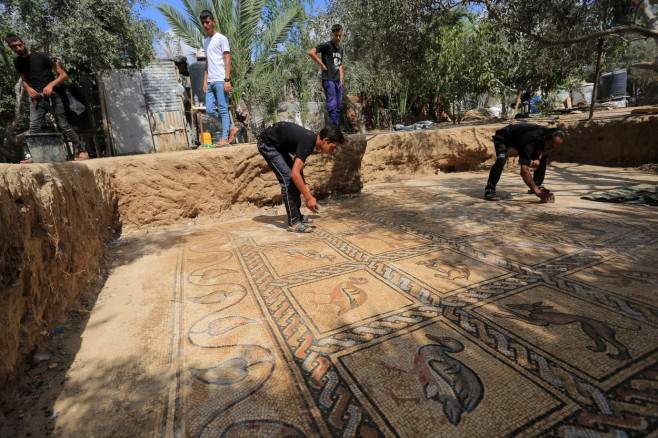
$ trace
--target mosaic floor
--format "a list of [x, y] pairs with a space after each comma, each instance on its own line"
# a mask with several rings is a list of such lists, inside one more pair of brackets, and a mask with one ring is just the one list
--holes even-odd
[[320, 215], [314, 235], [293, 235], [280, 229], [281, 218], [269, 216], [193, 229], [172, 250], [166, 291], [161, 292], [166, 309], [159, 338], [154, 335], [150, 343], [162, 346], [163, 367], [172, 372], [160, 408], [155, 410], [155, 436], [226, 437], [408, 437], [431, 436], [480, 437], [531, 435], [580, 437], [641, 436], [656, 432], [658, 423], [658, 210], [647, 207], [609, 206], [579, 199], [578, 194], [589, 188], [581, 182], [552, 173], [558, 203], [542, 206], [523, 193], [518, 176], [506, 175], [502, 187], [516, 193], [509, 201], [491, 204], [479, 199], [484, 173], [467, 175], [376, 186], [361, 196], [332, 203]]

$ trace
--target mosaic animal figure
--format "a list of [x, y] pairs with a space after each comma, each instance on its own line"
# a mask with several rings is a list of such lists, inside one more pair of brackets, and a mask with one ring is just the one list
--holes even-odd
[[463, 279], [469, 279], [471, 274], [470, 270], [467, 266], [462, 264], [458, 265], [454, 265], [444, 262], [438, 258], [420, 261], [416, 264], [418, 265], [424, 266], [435, 271], [434, 276], [438, 278], [445, 278], [450, 280]]
[[443, 411], [451, 424], [457, 425], [460, 421], [463, 414], [474, 411], [484, 396], [484, 387], [480, 379], [474, 371], [464, 364], [449, 354], [464, 351], [464, 345], [457, 340], [449, 337], [437, 337], [427, 334], [428, 339], [436, 343], [423, 346], [419, 348], [414, 360], [414, 370], [423, 389], [424, 395], [428, 400], [434, 400], [442, 405]]
[[316, 304], [329, 304], [334, 305], [337, 309], [337, 315], [339, 316], [362, 305], [367, 301], [368, 297], [367, 293], [362, 289], [357, 286], [369, 283], [367, 279], [359, 277], [355, 277], [338, 284], [328, 293], [315, 293], [314, 300]]
[[335, 256], [331, 255], [328, 255], [318, 251], [305, 249], [301, 248], [295, 248], [284, 251], [289, 255], [293, 256], [297, 256], [302, 259], [306, 258], [316, 260], [327, 260], [331, 262], [335, 261]]
[[611, 273], [599, 273], [599, 277], [604, 277], [618, 286], [622, 287], [632, 283], [641, 285], [658, 286], [658, 273], [656, 273], [645, 271], [638, 271], [622, 270], [620, 271], [615, 271]]
[[[616, 333], [612, 325], [606, 322], [583, 316], [570, 314], [553, 310], [553, 306], [545, 305], [541, 301], [530, 304], [522, 303], [504, 305], [512, 315], [500, 314], [496, 314], [497, 317], [519, 320], [537, 326], [549, 326], [554, 325], [559, 326], [573, 324], [579, 324], [581, 331], [594, 341], [595, 346], [587, 346], [588, 350], [598, 353], [607, 351], [607, 344], [612, 345], [617, 351], [617, 353], [607, 353], [610, 358], [618, 360], [627, 360], [631, 358], [627, 347], [616, 339]], [[628, 330], [639, 330], [639, 326], [638, 328]]]

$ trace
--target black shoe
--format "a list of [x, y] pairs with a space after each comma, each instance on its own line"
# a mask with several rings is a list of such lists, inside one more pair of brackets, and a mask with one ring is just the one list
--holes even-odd
[[[534, 192], [532, 190], [528, 189], [527, 194], [534, 194]], [[546, 188], [542, 185], [537, 187], [540, 189], [538, 190], [543, 190]]]
[[488, 201], [500, 201], [501, 199], [496, 193], [495, 191], [485, 191], [484, 199]]

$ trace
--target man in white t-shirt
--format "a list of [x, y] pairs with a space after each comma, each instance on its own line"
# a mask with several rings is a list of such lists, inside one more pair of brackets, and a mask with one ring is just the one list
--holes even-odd
[[232, 143], [238, 131], [237, 127], [232, 127], [229, 112], [229, 94], [233, 88], [231, 84], [230, 74], [231, 70], [231, 58], [229, 42], [225, 36], [215, 30], [215, 19], [210, 11], [205, 10], [200, 13], [200, 21], [207, 35], [204, 41], [204, 49], [206, 53], [206, 68], [204, 80], [204, 91], [206, 95], [206, 111], [208, 115], [221, 119], [222, 127], [222, 137], [217, 145], [222, 146]]

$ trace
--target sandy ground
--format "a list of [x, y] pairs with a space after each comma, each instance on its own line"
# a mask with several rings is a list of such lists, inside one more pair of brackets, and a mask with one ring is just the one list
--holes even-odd
[[647, 434], [658, 425], [658, 369], [658, 216], [655, 208], [584, 201], [579, 197], [596, 190], [645, 183], [658, 184], [658, 175], [630, 170], [557, 163], [549, 170], [546, 185], [556, 193], [557, 203], [540, 205], [526, 191], [518, 175], [506, 172], [498, 190], [511, 196], [498, 204], [480, 200], [487, 173], [469, 172], [367, 186], [361, 195], [328, 202], [316, 218], [316, 233], [297, 236], [284, 231], [281, 208], [224, 222], [194, 223], [125, 235], [113, 245], [109, 277], [98, 296], [90, 292], [53, 333], [41, 359], [35, 358], [28, 378], [7, 418], [0, 418], [0, 436], [126, 437], [149, 436], [488, 436], [609, 432]]

